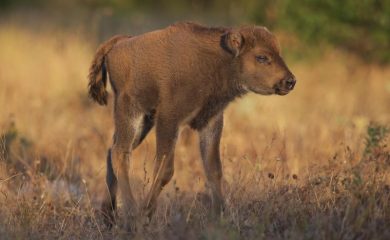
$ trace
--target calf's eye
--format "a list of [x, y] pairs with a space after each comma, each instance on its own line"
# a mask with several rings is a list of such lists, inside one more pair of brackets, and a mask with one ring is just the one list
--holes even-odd
[[255, 57], [257, 62], [262, 63], [267, 63], [269, 60], [267, 56], [263, 55], [260, 55]]

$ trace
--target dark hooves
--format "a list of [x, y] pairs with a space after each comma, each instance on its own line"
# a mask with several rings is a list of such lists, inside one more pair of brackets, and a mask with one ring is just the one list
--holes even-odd
[[116, 221], [115, 222], [115, 217], [114, 212], [116, 211], [112, 208], [111, 204], [107, 204], [103, 203], [101, 208], [101, 212], [103, 219], [103, 221], [107, 228], [110, 229], [115, 225]]

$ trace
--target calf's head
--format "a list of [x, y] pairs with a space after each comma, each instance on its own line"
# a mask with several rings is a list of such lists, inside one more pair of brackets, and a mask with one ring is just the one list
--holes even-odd
[[223, 35], [221, 41], [222, 47], [232, 55], [237, 64], [234, 65], [238, 68], [238, 79], [239, 83], [243, 89], [260, 94], [267, 95], [273, 94], [284, 95], [288, 93], [294, 88], [296, 81], [295, 77], [290, 71], [283, 60], [280, 55], [280, 49], [275, 36], [264, 27], [241, 27], [232, 29]]

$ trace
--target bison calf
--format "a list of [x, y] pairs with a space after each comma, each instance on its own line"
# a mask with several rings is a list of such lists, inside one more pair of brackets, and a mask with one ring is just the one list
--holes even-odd
[[136, 36], [116, 36], [101, 45], [96, 54], [89, 72], [89, 96], [102, 105], [107, 103], [106, 79], [108, 74], [114, 94], [114, 109], [115, 131], [113, 144], [107, 158], [107, 183], [109, 192], [101, 208], [108, 218], [112, 220], [116, 205], [117, 188], [121, 191], [125, 212], [134, 217], [137, 209], [129, 184], [128, 165], [132, 150], [140, 144], [152, 127], [156, 124], [156, 161], [154, 169], [152, 185], [143, 208], [149, 216], [155, 207], [158, 195], [174, 174], [174, 151], [180, 125], [188, 125], [199, 132], [201, 154], [208, 184], [211, 190], [213, 207], [216, 212], [220, 211], [223, 204], [221, 185], [222, 173], [219, 146], [223, 124], [223, 111], [229, 102], [249, 92], [265, 95], [275, 94], [284, 95], [290, 92], [294, 87], [296, 80], [281, 57], [278, 43], [274, 35], [264, 27], [248, 26], [233, 28], [210, 28], [192, 23], [177, 23], [166, 28]]

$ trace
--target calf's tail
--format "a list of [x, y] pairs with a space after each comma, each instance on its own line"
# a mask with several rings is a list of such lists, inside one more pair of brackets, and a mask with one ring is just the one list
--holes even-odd
[[124, 39], [131, 37], [127, 35], [116, 35], [105, 42], [99, 46], [97, 50], [89, 70], [89, 74], [88, 77], [89, 81], [88, 85], [89, 93], [89, 97], [101, 105], [107, 105], [107, 99], [108, 93], [106, 89], [107, 81], [107, 73], [105, 63], [105, 57], [115, 44]]

